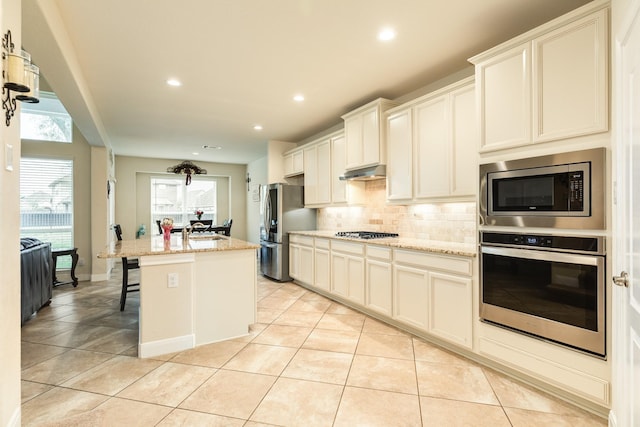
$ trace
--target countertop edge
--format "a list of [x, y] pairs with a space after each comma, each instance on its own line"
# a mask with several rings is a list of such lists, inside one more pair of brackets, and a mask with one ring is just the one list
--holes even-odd
[[[225, 237], [218, 240], [211, 240], [213, 246], [215, 241], [215, 246], [198, 248], [192, 248], [184, 249], [182, 246], [182, 240], [180, 236], [172, 237], [169, 247], [162, 249], [156, 245], [158, 241], [162, 244], [161, 236], [152, 236], [152, 239], [146, 239], [124, 240], [116, 242], [96, 255], [100, 259], [130, 257], [155, 256], [173, 254], [206, 253], [245, 250], [256, 250], [260, 248], [260, 245], [229, 237]], [[195, 241], [205, 241], [206, 239], [198, 239]]]
[[452, 242], [434, 241], [400, 237], [396, 238], [362, 239], [349, 237], [335, 236], [335, 231], [320, 231], [316, 230], [308, 231], [303, 230], [301, 231], [290, 231], [289, 234], [302, 235], [312, 237], [316, 237], [355, 242], [381, 246], [385, 246], [400, 249], [414, 250], [438, 254], [461, 256], [472, 258], [477, 257], [477, 253], [476, 246], [472, 244]]

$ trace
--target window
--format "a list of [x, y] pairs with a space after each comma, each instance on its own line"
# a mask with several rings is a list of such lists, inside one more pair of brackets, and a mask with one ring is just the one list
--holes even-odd
[[184, 176], [178, 177], [151, 177], [151, 224], [156, 224], [156, 221], [168, 217], [173, 218], [175, 226], [183, 226], [196, 219], [195, 210], [203, 210], [202, 220], [212, 220], [213, 225], [217, 223], [216, 180], [210, 179], [193, 177], [190, 185], [184, 185]]
[[[33, 237], [45, 242], [51, 242], [52, 249], [73, 248], [73, 160], [30, 158], [22, 158], [20, 165], [20, 237]], [[58, 267], [69, 268], [71, 262], [66, 256], [58, 260]]]
[[40, 91], [40, 102], [35, 104], [25, 103], [22, 104], [20, 121], [21, 125], [21, 138], [25, 139], [49, 141], [72, 143], [72, 119], [60, 101], [54, 93]]

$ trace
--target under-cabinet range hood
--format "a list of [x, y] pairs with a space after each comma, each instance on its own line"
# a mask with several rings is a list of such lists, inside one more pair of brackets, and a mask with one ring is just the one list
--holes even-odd
[[346, 171], [343, 175], [338, 178], [341, 180], [367, 180], [382, 179], [386, 177], [386, 165], [376, 165], [360, 169]]

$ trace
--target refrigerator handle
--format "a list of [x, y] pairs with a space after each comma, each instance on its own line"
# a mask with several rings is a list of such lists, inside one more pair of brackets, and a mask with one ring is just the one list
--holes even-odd
[[268, 237], [271, 229], [271, 204], [270, 195], [269, 191], [265, 191], [265, 209], [264, 216], [263, 221], [264, 219], [265, 230]]

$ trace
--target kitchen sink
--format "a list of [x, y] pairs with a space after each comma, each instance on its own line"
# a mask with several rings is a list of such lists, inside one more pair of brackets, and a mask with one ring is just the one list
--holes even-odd
[[223, 240], [228, 239], [224, 236], [219, 234], [208, 234], [194, 233], [196, 234], [191, 234], [189, 237], [190, 240]]

